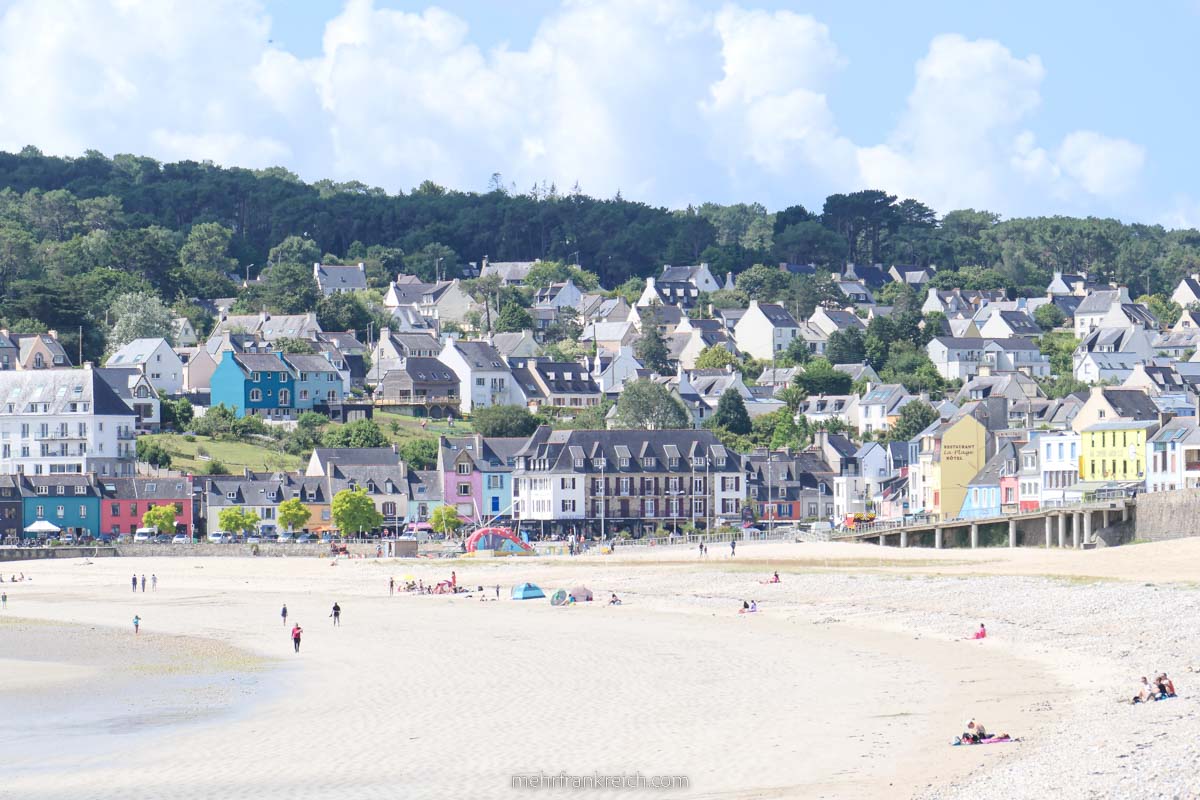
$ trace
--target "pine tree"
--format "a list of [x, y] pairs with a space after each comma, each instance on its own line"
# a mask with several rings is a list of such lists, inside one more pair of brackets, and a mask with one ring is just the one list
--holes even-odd
[[753, 428], [743, 400], [739, 393], [733, 390], [726, 390], [722, 395], [713, 418], [713, 425], [724, 428], [732, 433], [740, 435], [748, 435]]

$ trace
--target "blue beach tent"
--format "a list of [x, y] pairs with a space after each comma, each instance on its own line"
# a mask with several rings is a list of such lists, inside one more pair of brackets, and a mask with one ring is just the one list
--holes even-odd
[[545, 596], [542, 590], [537, 586], [531, 583], [522, 583], [513, 587], [511, 595], [512, 599], [519, 600], [544, 598]]

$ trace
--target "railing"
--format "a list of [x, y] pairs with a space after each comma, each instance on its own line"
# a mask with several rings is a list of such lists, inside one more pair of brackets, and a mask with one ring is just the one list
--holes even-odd
[[1116, 501], [1135, 499], [1133, 490], [1123, 489], [1105, 489], [1088, 493], [1078, 502], [1067, 503], [1063, 502], [1028, 511], [1017, 511], [1000, 515], [973, 517], [958, 516], [940, 519], [930, 514], [925, 514], [891, 520], [883, 520], [834, 531], [831, 538], [853, 538], [905, 528], [923, 528], [959, 526], [969, 524], [990, 524], [1000, 521], [1022, 517], [1035, 517], [1050, 513], [1074, 509], [1081, 510], [1106, 508]]
[[749, 541], [776, 541], [794, 538], [797, 532], [796, 528], [789, 526], [781, 526], [766, 530], [750, 533], [739, 530], [723, 533], [694, 533], [663, 537], [643, 537], [635, 539], [616, 539], [618, 548], [633, 547], [652, 547], [693, 546], [698, 544], [725, 543], [735, 540], [740, 542]]
[[410, 396], [388, 397], [378, 398], [373, 401], [373, 405], [418, 405], [435, 403], [440, 404], [459, 404], [460, 398], [456, 396], [441, 396], [429, 395], [427, 396]]

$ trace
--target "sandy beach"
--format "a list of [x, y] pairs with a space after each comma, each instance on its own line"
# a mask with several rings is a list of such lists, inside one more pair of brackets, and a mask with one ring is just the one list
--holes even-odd
[[[0, 746], [17, 756], [0, 762], [0, 788], [25, 798], [292, 798], [569, 796], [579, 790], [514, 788], [514, 776], [683, 776], [686, 787], [635, 790], [626, 796], [750, 798], [1195, 796], [1196, 722], [1190, 669], [1200, 666], [1200, 594], [1190, 582], [1200, 573], [1200, 542], [1192, 540], [1087, 552], [883, 550], [867, 544], [750, 544], [700, 560], [692, 549], [628, 549], [615, 556], [484, 561], [183, 558], [44, 561], [19, 565], [33, 580], [4, 586], [10, 599], [0, 618], [0, 700], [10, 712]], [[597, 602], [556, 609], [545, 600], [510, 601], [509, 587], [527, 579], [549, 590], [586, 584]], [[388, 578], [446, 579], [454, 568], [460, 584], [486, 591], [454, 596], [388, 595]], [[1127, 704], [1137, 678], [1153, 669], [1171, 673], [1181, 697], [1144, 707]], [[949, 746], [971, 716], [1022, 741], [986, 747]], [[158, 591], [130, 592], [132, 573], [159, 576]], [[305, 628], [301, 652], [294, 654], [288, 632], [294, 620]], [[991, 633], [982, 643], [965, 639], [982, 621]], [[760, 614], [738, 615], [742, 600], [757, 600]], [[337, 629], [328, 615], [335, 600], [344, 609]], [[777, 569], [782, 583], [762, 583]]]

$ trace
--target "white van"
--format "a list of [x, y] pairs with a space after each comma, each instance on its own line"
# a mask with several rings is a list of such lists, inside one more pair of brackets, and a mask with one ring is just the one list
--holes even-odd
[[134, 538], [134, 542], [147, 542], [152, 541], [157, 534], [157, 528], [139, 528], [135, 530]]

